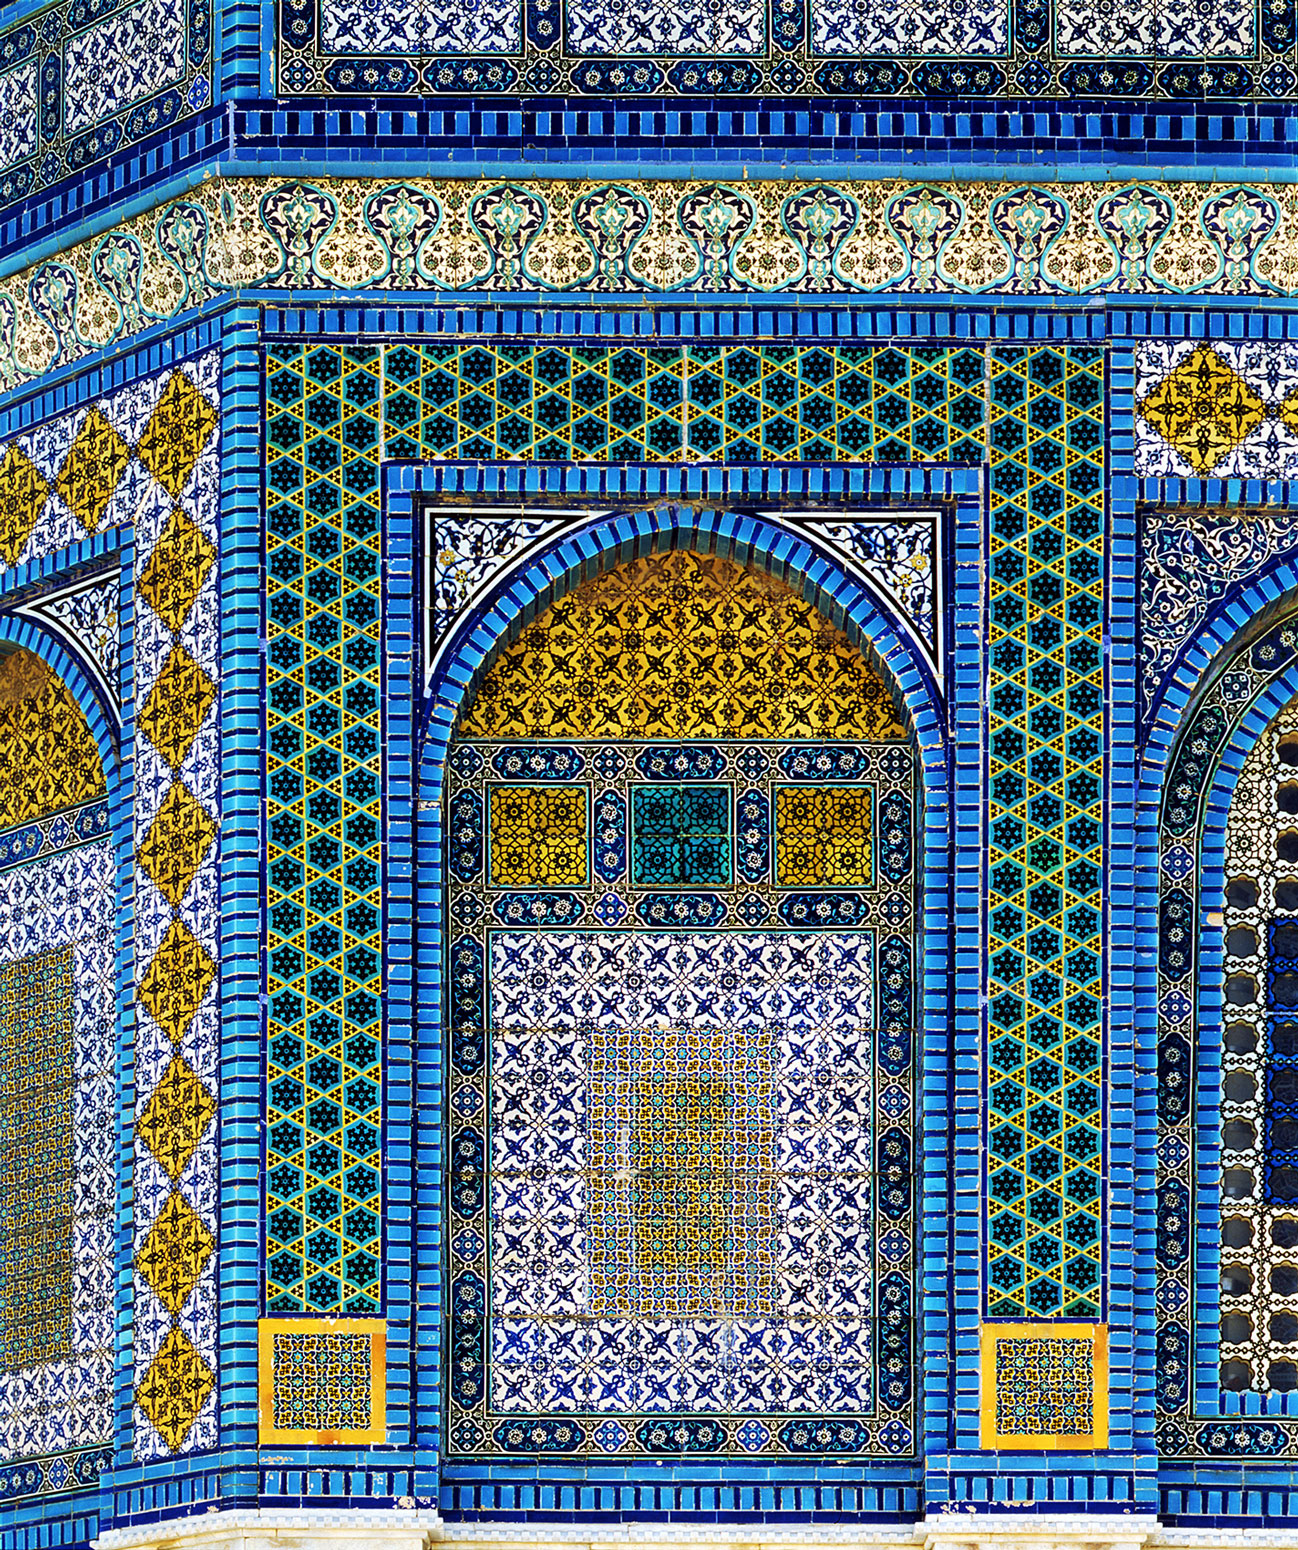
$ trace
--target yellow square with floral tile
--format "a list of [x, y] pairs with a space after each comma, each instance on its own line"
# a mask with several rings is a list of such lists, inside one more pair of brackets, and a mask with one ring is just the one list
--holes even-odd
[[569, 888], [586, 886], [588, 875], [587, 793], [585, 787], [547, 787], [505, 784], [490, 789], [488, 806], [489, 878], [492, 888]]
[[786, 786], [776, 790], [776, 885], [782, 887], [848, 888], [873, 886], [873, 788], [854, 784], [850, 786]]
[[1108, 1370], [1106, 1325], [1044, 1323], [988, 1323], [981, 1325], [981, 1447], [1013, 1449], [1102, 1449], [1108, 1447]]
[[290, 1318], [259, 1320], [259, 1442], [326, 1445], [381, 1442], [386, 1440], [385, 1389], [385, 1321], [381, 1319], [343, 1318]]

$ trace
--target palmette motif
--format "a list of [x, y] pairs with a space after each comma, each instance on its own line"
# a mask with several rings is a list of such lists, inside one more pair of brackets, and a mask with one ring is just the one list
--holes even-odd
[[897, 180], [707, 183], [679, 180], [575, 181], [491, 181], [226, 178], [198, 188], [0, 282], [0, 392], [134, 334], [205, 300], [242, 289], [417, 290], [474, 292], [655, 293], [868, 294], [948, 291], [965, 294], [1104, 295], [1149, 291], [1205, 295], [1292, 295], [1298, 283], [1298, 196], [1290, 185], [1162, 183], [918, 184]]

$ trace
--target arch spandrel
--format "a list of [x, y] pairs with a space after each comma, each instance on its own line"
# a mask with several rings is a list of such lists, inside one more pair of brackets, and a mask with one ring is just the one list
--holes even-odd
[[892, 740], [908, 735], [883, 679], [847, 635], [782, 580], [761, 569], [742, 566], [727, 556], [676, 549], [633, 559], [582, 583], [556, 601], [499, 655], [464, 715], [458, 733], [467, 737], [643, 738], [647, 737]]

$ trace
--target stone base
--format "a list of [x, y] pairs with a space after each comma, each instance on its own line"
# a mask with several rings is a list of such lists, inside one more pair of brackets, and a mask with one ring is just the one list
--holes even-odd
[[445, 1524], [432, 1510], [319, 1509], [211, 1512], [150, 1525], [105, 1531], [94, 1543], [94, 1550], [519, 1550], [523, 1545], [545, 1550], [661, 1550], [697, 1546], [701, 1550], [802, 1550], [814, 1546], [846, 1550], [1298, 1550], [1298, 1529], [1165, 1529], [1150, 1515], [1076, 1515], [1061, 1517], [979, 1513], [935, 1515], [913, 1525], [805, 1525], [635, 1523], [590, 1525], [506, 1523]]

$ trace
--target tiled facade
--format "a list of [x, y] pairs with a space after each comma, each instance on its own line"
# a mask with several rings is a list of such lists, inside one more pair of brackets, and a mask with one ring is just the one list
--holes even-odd
[[0, 10], [0, 1550], [635, 1543], [914, 1545], [937, 1550], [1298, 1545], [1298, 28], [1293, 0], [663, 0], [61, 0]]

